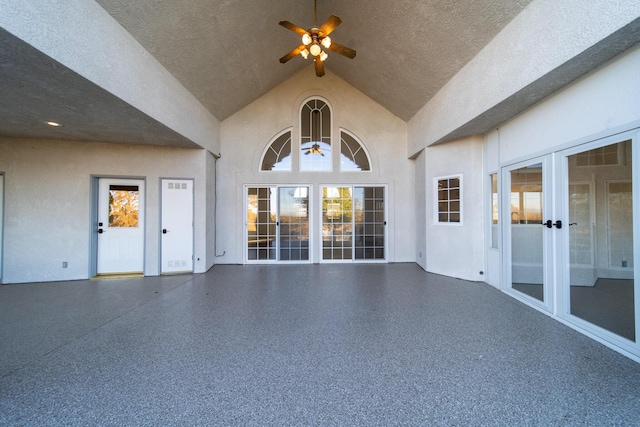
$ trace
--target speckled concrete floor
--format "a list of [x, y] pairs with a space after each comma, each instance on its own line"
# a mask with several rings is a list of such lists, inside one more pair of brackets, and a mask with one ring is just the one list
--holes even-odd
[[338, 265], [218, 266], [203, 275], [0, 286], [0, 425], [555, 425], [640, 425], [640, 365], [485, 285], [428, 274], [413, 264]]

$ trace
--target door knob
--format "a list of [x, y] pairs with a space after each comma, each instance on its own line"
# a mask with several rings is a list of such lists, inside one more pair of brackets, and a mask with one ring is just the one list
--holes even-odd
[[557, 220], [556, 223], [552, 224], [555, 226], [559, 229], [563, 228], [562, 227], [562, 222], [561, 220]]
[[164, 234], [166, 234], [168, 232], [167, 229], [163, 229], [162, 232]]
[[547, 220], [547, 221], [542, 223], [542, 225], [546, 226], [548, 228], [552, 228], [553, 224], [552, 225], [552, 220]]
[[104, 230], [100, 228], [99, 230], [98, 228], [98, 233], [101, 234], [105, 231]]

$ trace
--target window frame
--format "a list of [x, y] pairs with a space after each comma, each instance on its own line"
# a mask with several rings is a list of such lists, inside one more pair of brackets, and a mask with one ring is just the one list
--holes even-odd
[[[301, 102], [298, 109], [298, 131], [297, 144], [296, 144], [298, 152], [297, 171], [304, 173], [331, 173], [335, 171], [335, 160], [334, 127], [334, 114], [332, 105], [326, 98], [319, 96], [310, 96]], [[329, 138], [330, 153], [329, 160], [329, 169], [304, 169], [302, 164], [304, 154], [301, 152], [303, 143], [303, 126], [302, 113], [305, 107], [305, 106], [312, 101], [322, 101], [326, 106], [330, 115], [329, 120], [329, 129], [330, 133]], [[309, 132], [313, 132], [312, 127]], [[316, 141], [320, 142], [324, 143], [324, 141]]]
[[[294, 149], [293, 132], [293, 127], [289, 127], [284, 129], [273, 136], [266, 145], [262, 152], [258, 165], [258, 171], [261, 172], [271, 173], [278, 172], [294, 172], [294, 162], [293, 153]], [[271, 148], [272, 144], [276, 142], [280, 138], [289, 132], [289, 143], [291, 151], [290, 152], [291, 160], [289, 169], [276, 169], [278, 170], [271, 169], [267, 170], [263, 169], [264, 161], [265, 157], [268, 153]], [[276, 162], [274, 166], [278, 163]]]
[[[461, 173], [449, 175], [434, 177], [433, 180], [433, 221], [434, 225], [445, 226], [463, 226], [463, 174]], [[458, 186], [459, 194], [459, 214], [460, 218], [459, 222], [445, 221], [440, 221], [439, 216], [439, 208], [438, 187], [439, 181], [446, 180], [450, 180], [453, 179], [459, 179], [459, 188]], [[451, 209], [446, 212], [451, 213]], [[451, 198], [446, 200], [450, 202]]]
[[[362, 141], [353, 133], [343, 128], [339, 128], [339, 135], [340, 145], [338, 155], [338, 166], [340, 172], [351, 173], [370, 173], [373, 169], [372, 164], [371, 157], [368, 150]], [[341, 160], [342, 156], [343, 133], [354, 139], [360, 146], [360, 148], [365, 155], [367, 159], [369, 170], [355, 169], [343, 169]]]

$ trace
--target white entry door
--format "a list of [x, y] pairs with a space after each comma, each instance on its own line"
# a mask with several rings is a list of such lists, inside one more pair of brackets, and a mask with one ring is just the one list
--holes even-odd
[[104, 274], [143, 273], [144, 244], [144, 180], [101, 178], [99, 182], [98, 219], [98, 251], [97, 273]]
[[161, 237], [162, 241], [161, 270], [162, 274], [170, 273], [193, 272], [193, 180], [162, 179], [162, 212]]

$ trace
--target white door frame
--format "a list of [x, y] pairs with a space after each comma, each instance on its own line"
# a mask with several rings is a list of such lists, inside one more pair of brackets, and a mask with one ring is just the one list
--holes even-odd
[[[389, 219], [389, 210], [388, 206], [390, 197], [389, 194], [389, 185], [373, 183], [369, 184], [346, 184], [320, 184], [318, 194], [318, 206], [317, 213], [318, 217], [317, 226], [317, 235], [318, 237], [317, 248], [319, 259], [319, 263], [388, 263], [389, 251], [388, 223]], [[355, 245], [354, 234], [352, 231], [352, 255], [351, 259], [336, 260], [323, 258], [323, 242], [322, 229], [323, 225], [322, 220], [323, 216], [322, 207], [322, 196], [324, 188], [335, 188], [338, 187], [345, 188], [347, 187], [351, 189], [352, 199], [353, 200], [355, 188], [370, 188], [375, 187], [384, 189], [384, 257], [381, 259], [355, 259]], [[352, 224], [355, 222], [352, 219]]]
[[[99, 185], [101, 179], [111, 179], [134, 180], [142, 182], [143, 186], [141, 194], [142, 198], [142, 204], [144, 208], [143, 216], [146, 216], [146, 178], [138, 176], [125, 176], [103, 175], [91, 175], [90, 180], [90, 220], [89, 225], [90, 247], [90, 253], [88, 269], [89, 273], [89, 277], [95, 277], [98, 273], [98, 234], [99, 224], [98, 217], [100, 192]], [[143, 231], [144, 241], [142, 274], [145, 275], [146, 271], [146, 218], [144, 218]]]
[[[243, 185], [243, 239], [242, 243], [243, 247], [243, 263], [248, 264], [267, 264], [276, 263], [305, 264], [313, 262], [313, 220], [313, 184], [294, 183], [292, 184], [247, 184]], [[280, 260], [280, 188], [298, 188], [303, 187], [308, 189], [308, 211], [309, 243], [308, 250], [309, 252], [307, 260]], [[275, 239], [275, 248], [276, 254], [275, 259], [249, 259], [249, 249], [247, 244], [249, 236], [249, 225], [247, 220], [248, 206], [248, 188], [268, 188], [273, 190], [275, 195], [272, 202], [275, 203], [276, 218]]]
[[[502, 267], [503, 265], [501, 288], [504, 292], [536, 308], [550, 313], [554, 313], [554, 279], [555, 269], [554, 246], [559, 229], [553, 225], [549, 228], [542, 223], [550, 220], [554, 225], [558, 218], [554, 210], [552, 192], [554, 187], [553, 160], [553, 154], [548, 154], [515, 163], [502, 167], [502, 187], [500, 216], [502, 219]], [[542, 164], [542, 221], [541, 225], [525, 225], [525, 227], [540, 227], [542, 231], [542, 263], [543, 301], [538, 300], [514, 289], [512, 285], [512, 225], [511, 220], [512, 216], [511, 207], [511, 171], [537, 164]]]
[[634, 355], [636, 359], [640, 361], [640, 234], [639, 230], [640, 222], [640, 186], [638, 178], [640, 170], [640, 139], [636, 130], [610, 136], [568, 148], [558, 152], [556, 166], [558, 178], [560, 177], [556, 204], [563, 220], [568, 224], [569, 219], [568, 180], [569, 174], [568, 157], [578, 153], [627, 140], [632, 140], [632, 174], [634, 178], [632, 183], [633, 199], [633, 230], [634, 291], [635, 323], [636, 339], [634, 343], [614, 333], [578, 317], [570, 314], [570, 290], [569, 237], [568, 227], [562, 234], [563, 241], [567, 243], [559, 247], [559, 251], [567, 262], [560, 264], [557, 289], [558, 299], [556, 315], [572, 327], [576, 327], [581, 331], [596, 340], [608, 346], [613, 345]]
[[[501, 290], [535, 309], [553, 317], [562, 323], [615, 350], [620, 352], [640, 363], [640, 231], [640, 164], [640, 130], [636, 128], [595, 139], [582, 140], [570, 145], [565, 145], [557, 150], [512, 163], [501, 165], [499, 182], [501, 230], [502, 236], [500, 248], [502, 264]], [[570, 314], [570, 286], [569, 219], [569, 192], [568, 156], [599, 147], [632, 139], [633, 211], [633, 241], [634, 279], [634, 305], [636, 340], [633, 342], [578, 317]], [[545, 230], [544, 255], [545, 301], [541, 302], [511, 288], [512, 275], [510, 261], [511, 249], [511, 215], [510, 208], [511, 186], [510, 171], [516, 169], [541, 162], [546, 174], [543, 178], [543, 221], [550, 219], [554, 222], [561, 219], [563, 226], [560, 230], [555, 227]]]
[[[191, 273], [194, 269], [194, 245], [195, 241], [194, 236], [194, 219], [195, 211], [194, 207], [195, 199], [194, 195], [195, 183], [193, 178], [160, 178], [160, 227], [159, 231], [160, 239], [160, 246], [159, 251], [160, 257], [160, 274]], [[179, 265], [168, 266], [172, 261], [167, 261], [167, 266], [165, 266], [164, 257], [166, 256], [164, 248], [165, 237], [171, 233], [175, 233], [176, 230], [167, 229], [167, 225], [165, 222], [165, 182], [169, 185], [177, 183], [180, 184], [187, 184], [187, 190], [190, 182], [190, 192], [191, 197], [189, 209], [190, 209], [190, 217], [188, 221], [191, 223], [189, 232], [190, 234], [190, 253], [187, 258], [191, 259], [181, 260], [181, 264], [186, 261], [188, 265]]]

